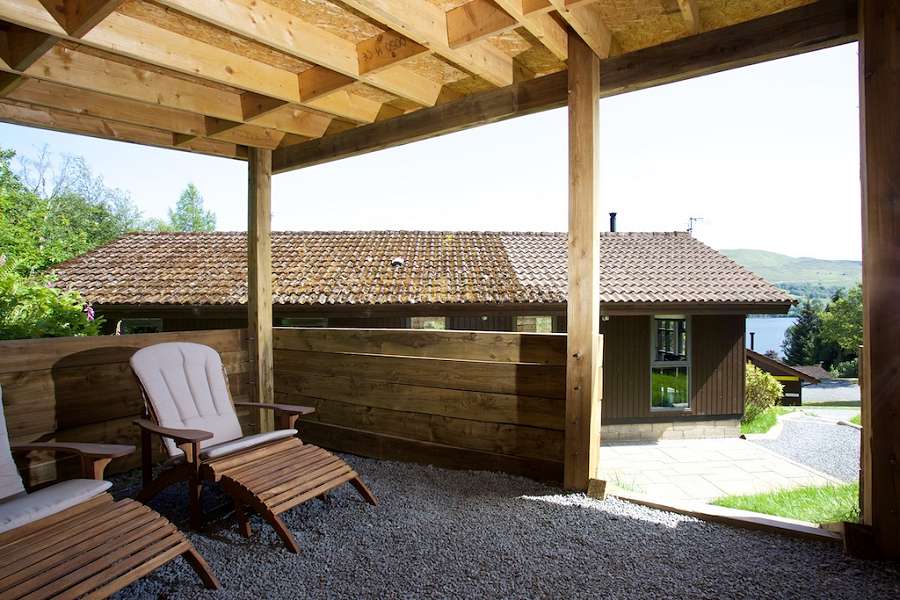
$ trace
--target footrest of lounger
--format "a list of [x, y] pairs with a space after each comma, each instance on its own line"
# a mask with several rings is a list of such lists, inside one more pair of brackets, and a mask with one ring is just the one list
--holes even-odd
[[247, 505], [270, 512], [277, 515], [345, 483], [358, 479], [358, 474], [344, 460], [325, 450], [314, 445], [304, 444], [297, 438], [290, 438], [272, 443], [254, 450], [208, 462], [204, 466], [210, 470], [214, 479], [221, 482], [225, 490]]
[[[3, 534], [0, 538], [0, 598], [104, 598], [181, 555], [188, 553], [193, 561], [196, 551], [180, 531], [165, 518], [141, 503], [128, 499], [116, 502], [106, 493], [77, 506]], [[214, 577], [209, 573], [212, 582], [218, 587]]]

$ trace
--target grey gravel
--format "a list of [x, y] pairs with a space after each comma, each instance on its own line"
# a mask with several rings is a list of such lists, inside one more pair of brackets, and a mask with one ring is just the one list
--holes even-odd
[[[900, 598], [900, 571], [895, 565], [846, 559], [837, 545], [735, 529], [610, 499], [600, 502], [578, 494], [567, 494], [527, 479], [486, 472], [450, 471], [427, 466], [346, 457], [363, 475], [381, 501], [378, 507], [364, 505], [349, 485], [334, 492], [329, 502], [311, 501], [283, 515], [302, 548], [299, 556], [286, 551], [269, 528], [254, 517], [254, 537], [241, 538], [231, 517], [214, 523], [203, 533], [189, 536], [216, 571], [225, 588], [218, 592], [204, 591], [181, 558], [122, 591], [117, 598], [749, 598]], [[174, 487], [150, 504], [177, 521], [185, 522], [184, 497]], [[133, 475], [117, 480], [119, 491], [135, 481]], [[211, 493], [203, 502], [216, 503], [223, 498]]]
[[752, 440], [752, 442], [807, 466], [826, 473], [844, 481], [856, 481], [859, 477], [860, 443], [860, 431], [856, 428], [809, 418], [792, 419], [782, 418], [783, 429], [780, 436], [773, 440]]

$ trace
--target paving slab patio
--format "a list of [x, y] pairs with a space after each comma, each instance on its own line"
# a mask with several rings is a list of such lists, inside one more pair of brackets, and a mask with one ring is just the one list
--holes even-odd
[[730, 439], [680, 440], [661, 440], [656, 442], [618, 443], [603, 444], [600, 454], [601, 469], [600, 477], [608, 482], [611, 490], [619, 489], [644, 494], [659, 500], [700, 502], [707, 503], [716, 498], [729, 495], [757, 493], [811, 485], [820, 486], [842, 482], [835, 478], [744, 440], [735, 438]]

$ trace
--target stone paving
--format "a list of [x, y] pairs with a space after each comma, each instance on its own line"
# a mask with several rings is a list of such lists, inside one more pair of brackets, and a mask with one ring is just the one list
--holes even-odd
[[662, 440], [650, 443], [610, 443], [602, 446], [600, 455], [601, 469], [600, 477], [606, 480], [612, 492], [616, 489], [644, 494], [657, 500], [686, 501], [705, 503], [722, 496], [741, 494], [749, 494], [810, 485], [819, 486], [840, 483], [838, 479], [800, 464], [745, 440], [734, 438], [729, 439], [679, 440]]

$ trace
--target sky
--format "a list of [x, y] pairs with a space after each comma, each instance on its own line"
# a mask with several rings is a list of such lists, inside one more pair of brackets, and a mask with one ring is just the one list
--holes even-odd
[[[600, 102], [599, 203], [602, 212], [617, 211], [619, 231], [685, 231], [690, 217], [701, 218], [693, 233], [714, 248], [756, 248], [797, 256], [837, 259], [860, 259], [859, 131], [856, 44], [843, 46], [605, 99]], [[273, 230], [355, 230], [376, 229], [565, 231], [567, 227], [567, 118], [562, 108], [273, 177]], [[46, 145], [53, 152], [81, 155], [109, 186], [125, 189], [147, 217], [164, 217], [188, 182], [194, 182], [217, 217], [218, 230], [246, 230], [246, 163], [0, 123], [0, 146], [33, 157]]]

